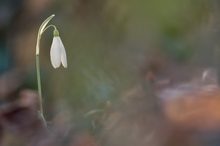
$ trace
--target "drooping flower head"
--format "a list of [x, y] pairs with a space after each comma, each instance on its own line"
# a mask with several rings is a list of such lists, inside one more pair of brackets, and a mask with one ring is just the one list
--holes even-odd
[[57, 29], [55, 29], [53, 33], [54, 36], [53, 39], [51, 47], [50, 54], [51, 62], [53, 67], [56, 68], [60, 67], [61, 63], [65, 69], [66, 67], [67, 69], [67, 61], [66, 52], [63, 44], [61, 39], [59, 35], [59, 33]]

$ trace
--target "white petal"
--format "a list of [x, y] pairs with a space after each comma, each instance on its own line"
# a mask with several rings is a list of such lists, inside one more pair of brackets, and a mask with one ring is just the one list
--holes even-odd
[[61, 55], [61, 59], [62, 65], [65, 67], [63, 68], [67, 68], [67, 61], [66, 52], [63, 44], [61, 38], [60, 40], [60, 36], [58, 39], [59, 39], [60, 47]]
[[60, 42], [60, 38], [58, 37], [54, 37], [52, 43], [50, 52], [50, 56], [52, 65], [54, 68], [58, 68], [60, 66], [61, 62], [61, 51], [60, 47], [61, 49]]

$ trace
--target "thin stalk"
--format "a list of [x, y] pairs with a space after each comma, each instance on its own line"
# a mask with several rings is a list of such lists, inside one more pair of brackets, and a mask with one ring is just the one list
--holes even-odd
[[45, 30], [52, 26], [53, 27], [55, 28], [56, 27], [52, 25], [47, 27], [46, 27], [49, 22], [55, 15], [54, 14], [52, 15], [45, 20], [41, 25], [39, 29], [37, 37], [36, 50], [36, 63], [37, 79], [38, 88], [39, 100], [39, 114], [43, 121], [46, 127], [47, 127], [46, 121], [44, 117], [43, 111], [43, 107], [42, 92], [41, 82], [40, 67], [40, 56], [39, 58], [40, 50], [40, 42], [41, 36]]
[[39, 109], [41, 113], [43, 113], [42, 98], [42, 92], [41, 83], [40, 68], [40, 62], [39, 55], [36, 55], [36, 64], [37, 78], [38, 89], [39, 99], [40, 106]]
[[[39, 54], [36, 54], [36, 64], [37, 78], [38, 92], [39, 96], [38, 94], [39, 99], [38, 97], [39, 101], [39, 114], [42, 119], [44, 123], [45, 127], [47, 127], [47, 124], [45, 118], [44, 119], [43, 108], [42, 93], [41, 82], [40, 67], [40, 59]], [[36, 49], [39, 49], [40, 43], [40, 37], [38, 34]]]
[[47, 25], [49, 26], [45, 27], [42, 33], [44, 33], [47, 29], [51, 27], [55, 29], [53, 30], [57, 30], [56, 26], [54, 25]]

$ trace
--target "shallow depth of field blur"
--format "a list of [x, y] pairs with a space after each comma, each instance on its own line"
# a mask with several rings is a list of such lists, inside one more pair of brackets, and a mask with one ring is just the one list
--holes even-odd
[[[7, 146], [19, 146], [23, 145], [36, 146], [56, 145], [61, 146], [151, 146], [220, 146], [220, 89], [219, 85], [220, 77], [220, 1], [216, 0], [76, 0], [0, 0], [0, 145]], [[35, 126], [40, 125], [37, 112], [38, 107], [37, 86], [35, 62], [35, 48], [38, 30], [41, 23], [52, 14], [56, 15], [50, 23], [56, 25], [59, 30], [61, 38], [66, 49], [68, 64], [68, 69], [60, 68], [54, 69], [50, 62], [50, 49], [53, 37], [53, 29], [48, 29], [42, 37], [40, 49], [43, 103], [45, 117], [48, 124], [48, 128]]]

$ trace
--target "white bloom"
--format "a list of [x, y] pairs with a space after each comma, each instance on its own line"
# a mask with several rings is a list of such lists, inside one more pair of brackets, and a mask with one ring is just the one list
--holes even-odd
[[53, 67], [56, 68], [60, 67], [61, 63], [63, 63], [61, 64], [65, 67], [63, 68], [67, 68], [67, 61], [66, 52], [63, 44], [60, 37], [58, 36], [54, 36], [53, 39], [50, 52], [51, 62]]

